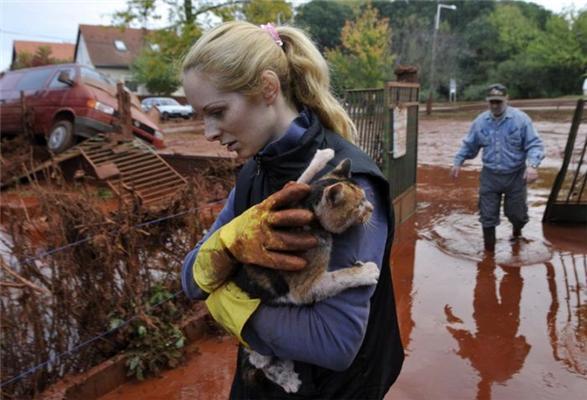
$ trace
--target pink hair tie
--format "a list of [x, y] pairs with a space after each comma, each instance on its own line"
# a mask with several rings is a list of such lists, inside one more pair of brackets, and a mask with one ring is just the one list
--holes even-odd
[[283, 46], [283, 42], [280, 37], [277, 31], [273, 25], [274, 24], [268, 23], [263, 25], [260, 25], [260, 28], [264, 30], [269, 33], [277, 45], [281, 47]]

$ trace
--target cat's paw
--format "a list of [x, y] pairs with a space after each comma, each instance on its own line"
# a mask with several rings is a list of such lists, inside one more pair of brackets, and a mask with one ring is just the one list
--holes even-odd
[[372, 285], [377, 284], [380, 273], [379, 269], [374, 262], [368, 262], [364, 263], [360, 263], [359, 270], [360, 272], [358, 276], [360, 280], [363, 285]]
[[282, 383], [281, 385], [285, 392], [288, 393], [297, 393], [302, 383], [300, 379], [298, 373], [294, 372], [288, 376], [287, 381], [283, 382]]

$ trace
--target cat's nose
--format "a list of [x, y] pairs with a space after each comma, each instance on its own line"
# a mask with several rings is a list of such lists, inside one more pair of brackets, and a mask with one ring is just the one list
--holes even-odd
[[368, 201], [367, 201], [365, 205], [366, 212], [367, 210], [369, 213], [373, 212], [374, 208], [372, 204]]

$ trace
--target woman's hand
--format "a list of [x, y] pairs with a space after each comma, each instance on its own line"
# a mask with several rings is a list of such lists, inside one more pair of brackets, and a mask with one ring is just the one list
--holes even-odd
[[301, 230], [293, 231], [286, 228], [298, 228], [309, 224], [314, 218], [314, 214], [310, 210], [295, 208], [289, 208], [304, 199], [310, 193], [310, 188], [307, 184], [293, 183], [287, 184], [284, 188], [270, 196], [262, 202], [252, 207], [220, 229], [220, 238], [233, 257], [242, 263], [254, 264], [270, 268], [286, 270], [297, 270], [306, 266], [308, 261], [294, 253], [311, 249], [317, 245], [317, 240], [314, 235]]
[[317, 237], [300, 229], [293, 231], [286, 228], [298, 228], [309, 224], [314, 218], [314, 214], [308, 210], [296, 208], [288, 208], [296, 205], [310, 193], [310, 187], [306, 184], [288, 183], [284, 188], [270, 196], [262, 202], [250, 208], [212, 234], [200, 248], [194, 264], [194, 278], [199, 287], [209, 294], [224, 283], [233, 273], [238, 263], [253, 264], [269, 268], [285, 270], [298, 270], [307, 266], [307, 261], [297, 253], [314, 247], [318, 244]]

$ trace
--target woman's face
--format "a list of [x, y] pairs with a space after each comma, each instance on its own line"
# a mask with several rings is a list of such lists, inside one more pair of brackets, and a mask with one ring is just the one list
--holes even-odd
[[184, 74], [183, 85], [188, 100], [198, 115], [202, 117], [205, 125], [205, 137], [210, 141], [218, 141], [230, 151], [235, 151], [240, 158], [248, 158], [253, 156], [278, 134], [273, 128], [275, 124], [275, 116], [270, 107], [261, 96], [247, 97], [238, 92], [223, 92], [218, 90], [205, 75], [198, 72], [190, 71]]

